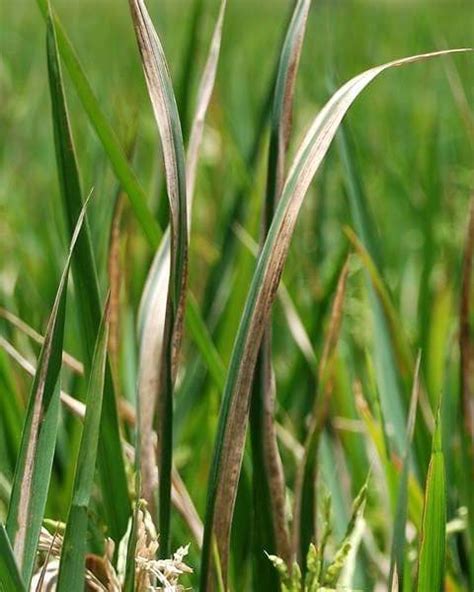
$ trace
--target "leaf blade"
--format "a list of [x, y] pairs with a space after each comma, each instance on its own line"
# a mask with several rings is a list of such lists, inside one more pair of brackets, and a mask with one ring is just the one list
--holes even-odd
[[[58, 17], [54, 13], [52, 17], [57, 34], [57, 41], [59, 50], [73, 82], [76, 91], [87, 114], [90, 122], [98, 136], [108, 156], [116, 174], [126, 192], [136, 216], [151, 246], [156, 247], [161, 236], [161, 230], [148, 208], [146, 200], [146, 195], [128, 162], [124, 152], [117, 139], [116, 135], [101, 108], [86, 77], [77, 55]], [[48, 0], [37, 0], [38, 6], [46, 21], [48, 19], [49, 11]]]
[[296, 223], [296, 219], [308, 188], [327, 151], [344, 116], [356, 98], [369, 83], [385, 70], [443, 54], [442, 51], [396, 60], [368, 70], [350, 80], [337, 91], [315, 119], [298, 150], [289, 173], [269, 232], [257, 264], [234, 346], [224, 394], [210, 475], [201, 570], [201, 591], [207, 590], [212, 580], [211, 567], [211, 540], [216, 536], [221, 560], [224, 565], [227, 560], [230, 529], [246, 431], [250, 386], [260, 343], [288, 252], [290, 239]]
[[[58, 51], [54, 17], [49, 13], [47, 32], [47, 53], [57, 164], [62, 198], [70, 232], [72, 233], [74, 222], [82, 203], [82, 195], [78, 168], [65, 97]], [[104, 495], [104, 504], [111, 535], [117, 542], [125, 532], [131, 510], [124, 462], [121, 445], [115, 396], [110, 367], [106, 374], [106, 388], [104, 402], [104, 413], [102, 414], [100, 467], [102, 486], [105, 492], [112, 485], [114, 492], [114, 497]], [[87, 230], [78, 245], [79, 251], [73, 261], [73, 274], [79, 302], [79, 323], [81, 327], [86, 369], [88, 373], [91, 368], [96, 338], [101, 316], [101, 309], [99, 289], [94, 257], [90, 238]]]
[[87, 201], [80, 214], [73, 236], [52, 309], [28, 403], [19, 454], [16, 466], [6, 525], [8, 536], [12, 542], [18, 565], [24, 581], [29, 584], [32, 574], [51, 473], [59, 415], [59, 375], [61, 364], [67, 290], [67, 283], [71, 261], [78, 236], [84, 220]]
[[445, 573], [446, 503], [446, 489], [444, 459], [441, 441], [441, 430], [440, 411], [438, 411], [436, 426], [433, 438], [432, 453], [427, 475], [425, 491], [425, 500], [423, 512], [422, 529], [418, 565], [418, 575], [417, 590], [420, 592], [428, 590], [438, 591], [443, 590]]
[[58, 580], [58, 590], [79, 592], [84, 589], [85, 565], [85, 555], [88, 518], [87, 514], [90, 501], [97, 457], [106, 369], [108, 336], [108, 304], [106, 307], [97, 336], [86, 401], [86, 411], [75, 474], [72, 498], [63, 541]]
[[[181, 126], [176, 101], [166, 60], [162, 46], [146, 8], [143, 0], [130, 0], [129, 4], [140, 53], [147, 86], [161, 140], [163, 154], [170, 211], [169, 252], [169, 273], [164, 275], [166, 286], [166, 311], [164, 319], [163, 340], [160, 363], [159, 387], [156, 391], [155, 411], [158, 441], [159, 503], [160, 553], [164, 558], [168, 555], [170, 522], [173, 431], [173, 393], [177, 359], [182, 337], [187, 277], [187, 256], [188, 247], [186, 177], [184, 149]], [[163, 249], [164, 256], [168, 251], [165, 245]]]
[[25, 588], [20, 575], [13, 551], [7, 533], [3, 524], [0, 524], [0, 589], [4, 592], [23, 592]]

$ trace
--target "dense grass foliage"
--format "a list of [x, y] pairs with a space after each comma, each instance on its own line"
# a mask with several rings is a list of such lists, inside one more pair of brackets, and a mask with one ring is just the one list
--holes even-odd
[[57, 590], [274, 590], [315, 592], [319, 590], [462, 591], [474, 588], [474, 182], [474, 55], [468, 51], [400, 58], [472, 45], [472, 8], [469, 2], [272, 1], [232, 0], [20, 1], [10, 7], [1, 23], [0, 332], [0, 591], [41, 590], [57, 579]]

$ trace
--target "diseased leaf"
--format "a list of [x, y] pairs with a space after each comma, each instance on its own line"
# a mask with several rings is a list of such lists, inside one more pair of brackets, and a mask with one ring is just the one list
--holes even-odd
[[6, 525], [8, 536], [12, 542], [17, 563], [24, 582], [28, 586], [31, 579], [47, 496], [56, 442], [59, 414], [59, 374], [61, 366], [68, 275], [73, 253], [84, 219], [87, 201], [79, 216], [72, 238], [69, 252], [52, 308], [29, 399], [25, 417], [19, 454], [16, 466]]
[[212, 583], [211, 560], [211, 541], [215, 535], [225, 578], [227, 574], [229, 536], [244, 446], [250, 397], [250, 388], [261, 341], [284, 266], [298, 214], [309, 186], [327, 151], [344, 116], [356, 98], [371, 81], [384, 71], [390, 68], [445, 54], [447, 52], [436, 52], [409, 57], [372, 68], [353, 78], [339, 89], [323, 108], [313, 122], [297, 152], [287, 178], [268, 234], [257, 264], [234, 345], [222, 403], [217, 436], [210, 475], [201, 572], [201, 591], [208, 590]]
[[186, 154], [186, 186], [188, 221], [188, 232], [190, 232], [191, 224], [192, 203], [194, 196], [196, 174], [203, 134], [205, 120], [213, 91], [216, 76], [221, 44], [224, 19], [227, 4], [227, 0], [221, 0], [219, 9], [205, 66], [201, 78], [196, 100], [196, 106], [191, 128], [190, 136]]
[[[275, 384], [273, 379], [271, 337], [271, 321], [263, 338], [253, 381], [250, 419], [253, 465], [253, 489], [255, 525], [255, 576], [260, 586], [271, 588], [276, 586], [276, 574], [267, 563], [262, 564], [261, 557], [264, 552], [277, 555], [289, 565], [291, 558], [291, 548], [285, 509], [285, 478], [277, 441], [274, 418], [275, 398]], [[276, 80], [273, 100], [265, 202], [263, 209], [262, 243], [267, 235], [281, 192], [285, 173], [285, 162], [291, 128], [294, 89], [311, 0], [300, 0], [296, 4], [281, 51]]]
[[[160, 553], [162, 557], [168, 556], [170, 522], [173, 431], [173, 392], [177, 361], [182, 336], [187, 276], [187, 257], [188, 241], [185, 160], [181, 126], [171, 80], [162, 46], [142, 0], [130, 0], [130, 6], [148, 90], [160, 135], [163, 154], [170, 211], [169, 250], [164, 248], [163, 257], [169, 252], [169, 272], [164, 275], [165, 289], [161, 294], [161, 299], [166, 293], [166, 310], [163, 322], [163, 340], [159, 357], [155, 361], [159, 366], [158, 384], [154, 394], [153, 409], [156, 419], [158, 472], [159, 476], [159, 511]], [[149, 432], [144, 433], [145, 443], [149, 445]], [[146, 454], [149, 450], [148, 446], [142, 453]]]
[[[190, 232], [192, 203], [197, 165], [205, 118], [213, 89], [217, 68], [226, 2], [222, 0], [214, 31], [210, 49], [198, 92], [196, 111], [192, 125], [185, 172], [186, 190], [183, 186], [183, 163], [184, 157], [178, 115], [162, 49], [143, 2], [131, 3], [142, 53], [147, 81], [161, 135], [172, 215], [171, 234], [167, 231], [154, 259], [146, 284], [141, 305], [141, 332], [139, 386], [139, 393], [141, 409], [140, 417], [141, 457], [140, 461], [143, 474], [143, 495], [153, 509], [154, 505], [153, 485], [155, 469], [152, 460], [152, 420], [157, 403], [164, 398], [163, 367], [156, 361], [163, 359], [166, 343], [167, 312], [169, 308], [164, 297], [169, 291], [171, 257], [171, 274], [179, 284], [174, 287], [175, 297], [173, 297], [176, 319], [173, 336], [175, 351], [172, 355], [172, 366], [174, 367], [182, 329], [184, 300], [183, 296], [176, 297], [181, 291], [184, 295], [185, 268], [186, 262], [184, 256], [184, 267], [173, 272], [173, 266], [182, 266], [174, 251], [184, 248], [177, 243], [177, 228], [182, 244], [186, 245], [186, 235]], [[222, 368], [198, 311], [197, 305], [193, 299], [188, 309], [188, 319], [193, 335], [210, 366], [212, 375], [222, 383]], [[177, 210], [183, 210], [187, 220], [178, 220]], [[164, 91], [159, 89], [160, 83], [164, 83]], [[167, 143], [174, 133], [174, 140]], [[174, 381], [174, 369], [170, 380]], [[155, 410], [164, 417], [163, 411]], [[140, 34], [145, 36], [140, 42]]]

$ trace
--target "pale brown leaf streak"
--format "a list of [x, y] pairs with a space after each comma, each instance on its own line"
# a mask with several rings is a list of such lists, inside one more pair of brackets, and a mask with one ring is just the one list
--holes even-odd
[[[277, 90], [279, 79], [275, 89], [275, 99], [273, 115], [274, 120], [272, 133], [276, 133], [276, 162], [273, 162], [273, 154], [271, 146], [269, 153], [266, 203], [264, 208], [262, 240], [263, 244], [273, 217], [274, 209], [279, 199], [284, 181], [286, 155], [290, 136], [294, 93], [297, 73], [311, 0], [302, 0], [296, 4], [295, 9], [282, 50], [279, 74], [284, 77], [282, 101], [280, 105]], [[254, 380], [261, 382], [257, 394], [262, 391], [262, 427], [263, 431], [262, 452], [269, 489], [272, 520], [277, 554], [289, 565], [291, 561], [291, 547], [285, 511], [285, 476], [278, 446], [274, 415], [276, 395], [272, 369], [271, 324], [270, 320], [262, 340], [260, 355], [260, 363]], [[288, 64], [285, 68], [286, 50], [290, 52]], [[224, 562], [224, 576], [226, 567]]]
[[[140, 417], [141, 457], [143, 494], [149, 503], [153, 504], [154, 471], [152, 426], [156, 403], [156, 393], [160, 393], [162, 380], [160, 364], [156, 361], [162, 359], [165, 324], [170, 277], [170, 236], [168, 228], [165, 234], [155, 257], [147, 279], [142, 299], [140, 316], [143, 320], [140, 354], [139, 387], [139, 398], [141, 409]], [[202, 78], [199, 86], [196, 111], [192, 126], [186, 161], [186, 190], [188, 239], [190, 233], [192, 204], [199, 150], [202, 139], [203, 127], [215, 80], [226, 4], [226, 0], [222, 0]], [[174, 324], [172, 364], [172, 375], [175, 376], [183, 328], [184, 314], [184, 283], [177, 309], [177, 314]], [[169, 168], [174, 170], [177, 176], [175, 160]], [[175, 199], [178, 184], [174, 183]]]
[[[73, 251], [82, 226], [91, 192], [86, 200], [78, 218], [72, 238], [66, 263], [60, 281], [51, 313], [49, 319], [40, 361], [38, 380], [35, 391], [32, 395], [34, 399], [33, 409], [24, 464], [22, 468], [22, 479], [18, 506], [19, 510], [16, 518], [18, 524], [13, 546], [16, 558], [20, 569], [23, 565], [25, 545], [30, 512], [31, 493], [36, 453], [43, 413], [43, 399], [52, 351], [53, 340], [56, 328], [57, 316], [66, 287], [69, 269]], [[55, 381], [59, 381], [59, 373]]]

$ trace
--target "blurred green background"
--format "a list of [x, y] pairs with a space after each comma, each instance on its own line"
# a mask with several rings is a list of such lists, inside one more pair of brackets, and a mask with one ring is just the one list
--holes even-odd
[[[379, 263], [413, 350], [424, 349], [423, 370], [434, 403], [442, 390], [455, 389], [458, 374], [453, 346], [459, 295], [459, 276], [469, 200], [474, 190], [473, 150], [474, 146], [474, 70], [471, 56], [463, 54], [384, 73], [358, 100], [345, 121], [354, 145], [354, 156], [376, 230]], [[19, 0], [1, 6], [0, 45], [0, 303], [39, 330], [43, 331], [65, 257], [66, 241], [55, 164], [46, 64], [44, 23], [33, 1]], [[193, 216], [190, 262], [190, 286], [200, 300], [202, 310], [211, 312], [215, 303], [207, 282], [211, 270], [226, 253], [221, 252], [229, 211], [236, 200], [242, 202], [238, 215], [230, 220], [237, 233], [240, 224], [257, 241], [259, 234], [259, 215], [264, 194], [266, 155], [261, 147], [252, 165], [251, 156], [292, 2], [280, 0], [229, 0], [217, 82], [206, 125]], [[474, 9], [471, 1], [313, 1], [297, 83], [291, 154], [311, 121], [335, 88], [364, 69], [404, 56], [439, 49], [471, 46], [474, 39]], [[133, 165], [164, 228], [167, 215], [158, 137], [145, 85], [126, 0], [54, 0], [54, 4], [76, 49], [89, 79], [123, 146], [133, 152]], [[342, 227], [352, 223], [346, 195], [348, 179], [335, 143], [307, 197], [283, 276], [317, 351], [321, 344], [320, 325], [329, 292], [347, 246]], [[217, 8], [215, 0], [150, 0], [147, 4], [164, 45], [178, 97], [186, 140], [192, 115], [196, 88], [205, 58]], [[213, 385], [185, 371], [178, 388], [189, 395], [177, 403], [177, 461], [202, 516], [208, 467], [219, 400]], [[89, 217], [104, 292], [109, 223], [118, 186], [114, 174], [65, 73], [69, 107], [84, 191], [95, 190]], [[124, 288], [122, 329], [123, 391], [133, 401], [136, 378], [136, 340], [134, 327], [142, 287], [153, 255], [126, 204], [123, 227]], [[301, 437], [311, 389], [306, 380], [310, 373], [290, 335], [279, 306], [274, 307], [274, 357], [279, 396], [279, 420]], [[232, 295], [225, 299], [216, 345], [227, 363], [253, 267], [253, 257], [242, 242], [235, 238], [225, 288]], [[354, 264], [342, 341], [342, 359], [350, 358], [351, 379], [359, 373], [353, 369], [372, 345], [370, 311], [363, 291], [364, 275]], [[68, 350], [81, 356], [75, 315], [69, 314], [65, 340]], [[196, 29], [196, 49], [191, 60], [187, 60], [195, 7], [200, 2], [206, 7]], [[25, 354], [36, 350], [5, 326], [5, 331]], [[196, 359], [195, 349], [186, 335], [184, 368]], [[60, 494], [53, 507], [57, 517], [64, 516], [68, 497]], [[27, 381], [12, 364], [17, 386], [27, 395]], [[336, 414], [356, 418], [355, 409], [342, 403]], [[361, 469], [351, 488], [355, 493], [366, 475]], [[67, 374], [65, 383], [73, 389], [78, 386]], [[71, 487], [70, 476], [65, 475], [64, 488]], [[188, 384], [196, 379], [198, 393]], [[206, 315], [212, 328], [212, 314]]]

